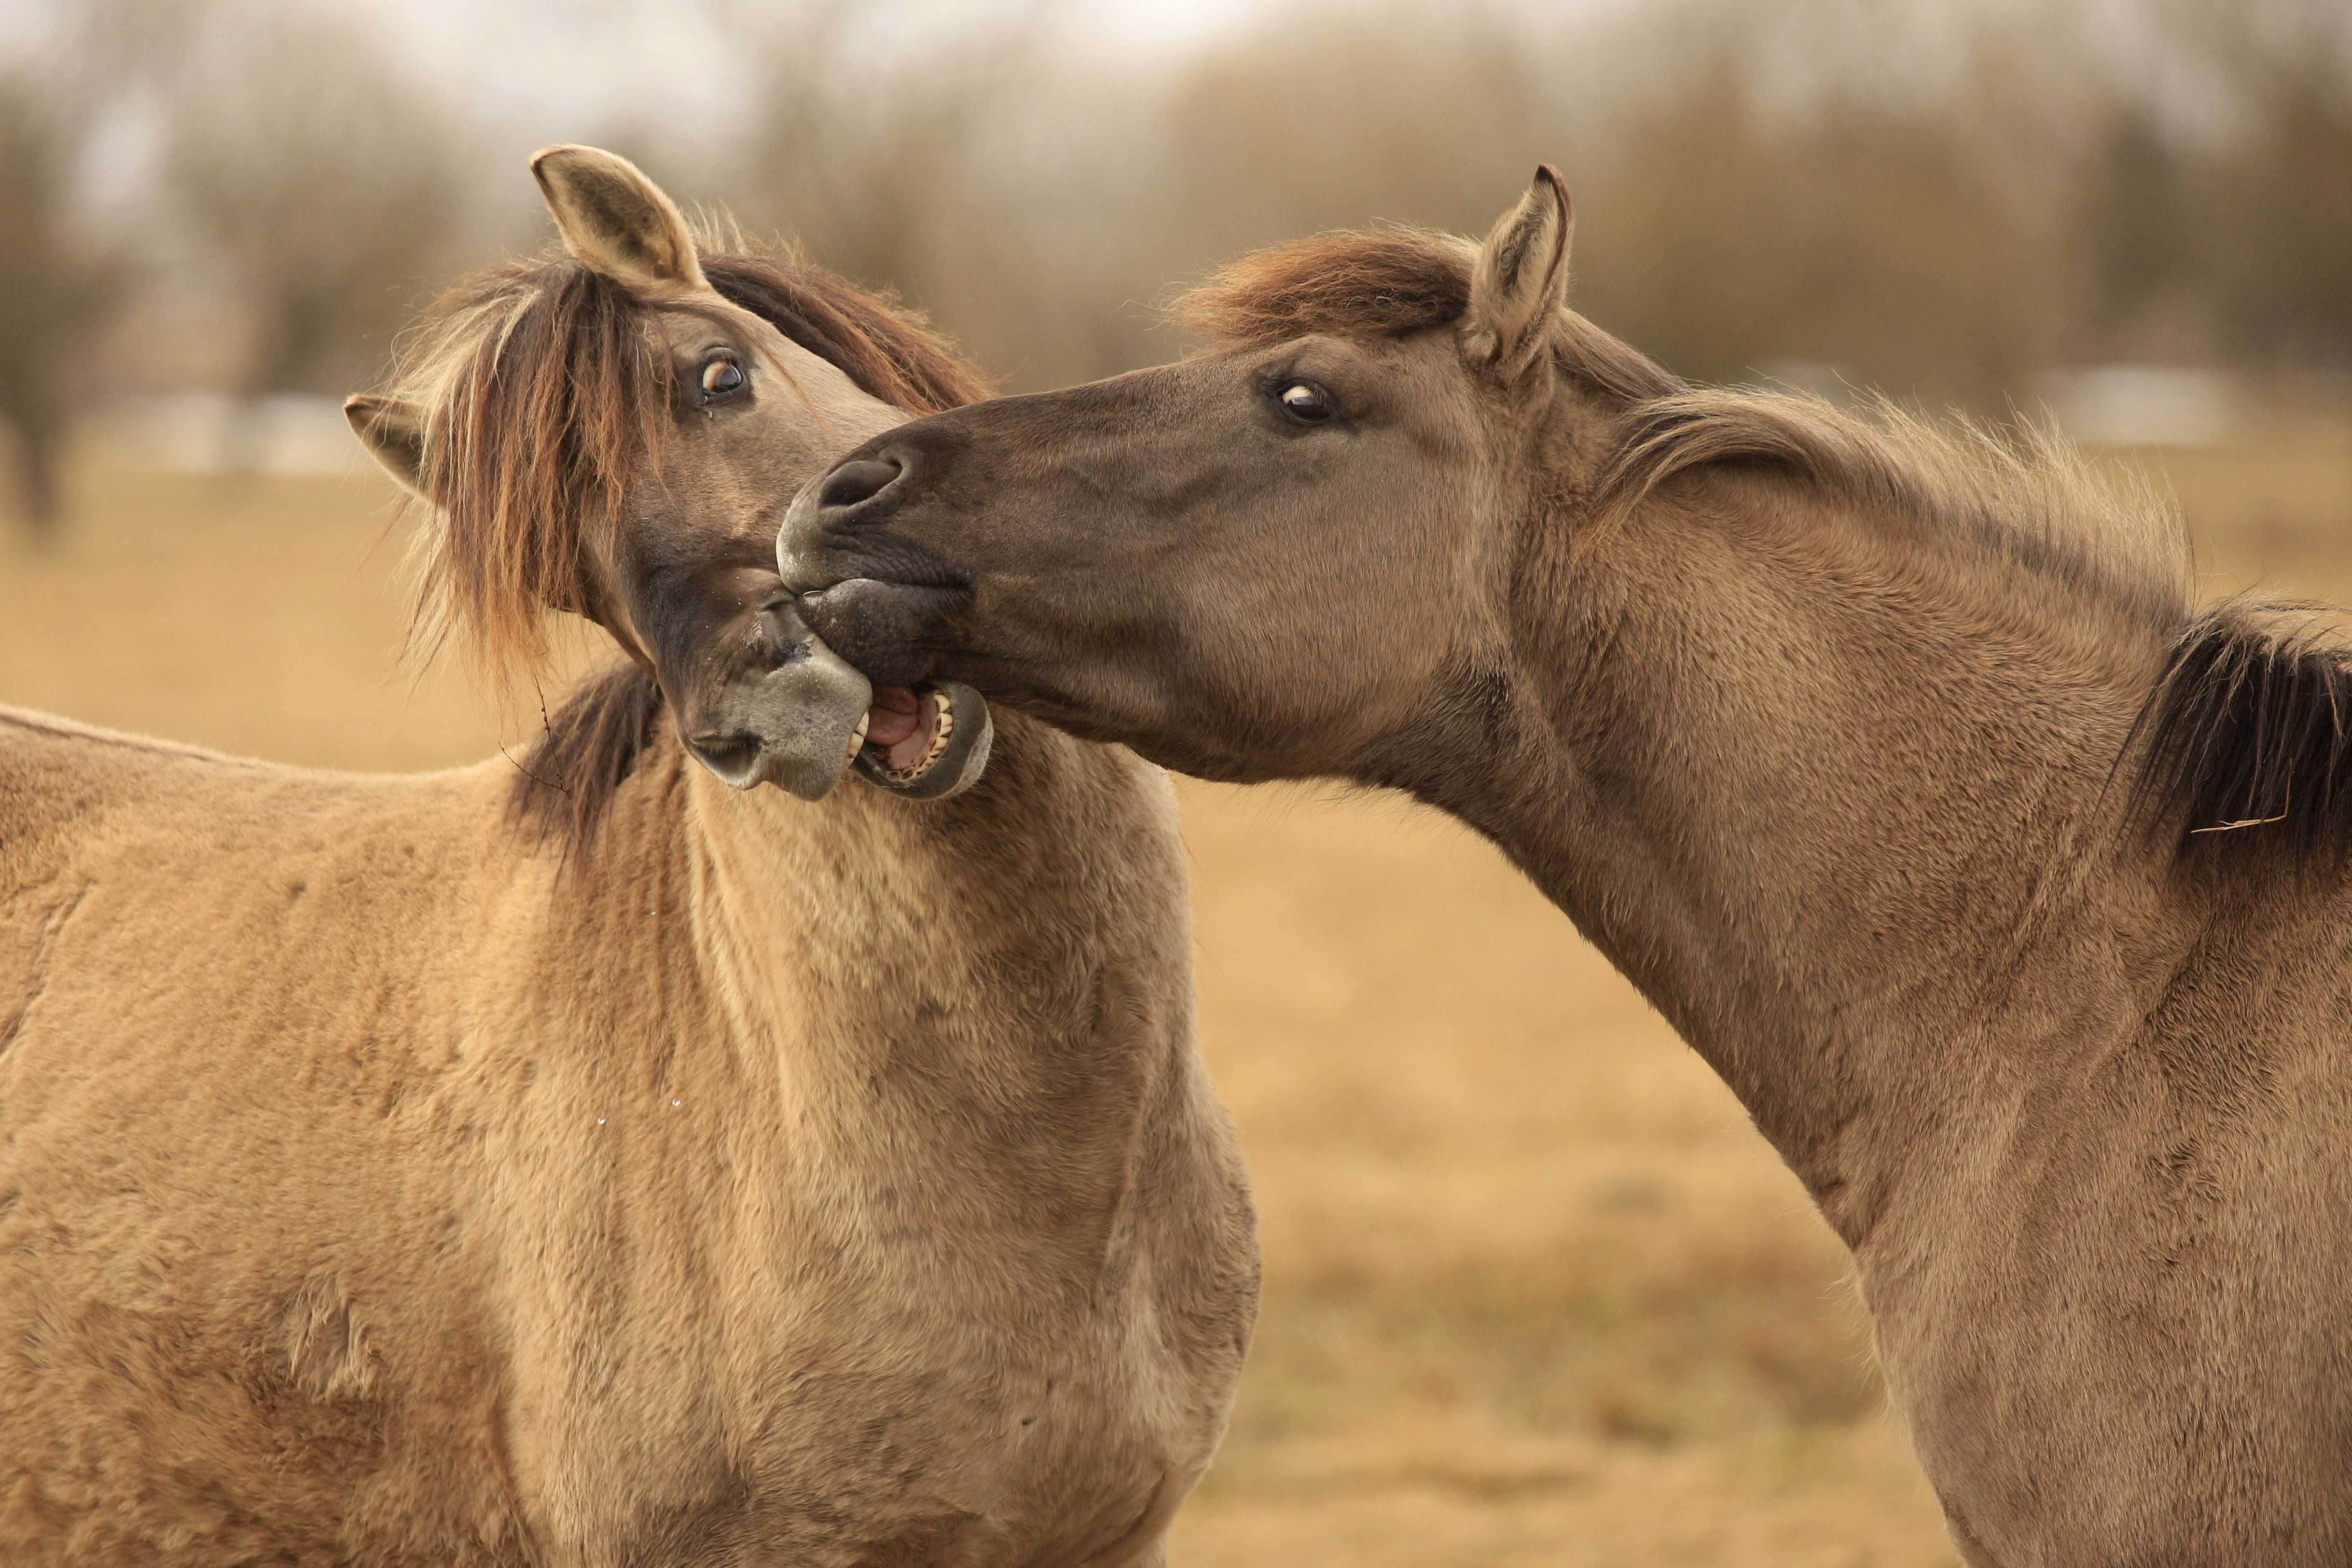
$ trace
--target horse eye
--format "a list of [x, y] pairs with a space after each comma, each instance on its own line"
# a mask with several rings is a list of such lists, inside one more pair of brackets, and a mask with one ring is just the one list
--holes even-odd
[[736, 362], [729, 359], [717, 359], [705, 365], [701, 374], [701, 387], [707, 397], [722, 397], [743, 387], [746, 379], [743, 371]]
[[1322, 389], [1309, 383], [1297, 382], [1285, 386], [1278, 395], [1278, 400], [1290, 418], [1304, 424], [1321, 424], [1334, 417], [1336, 410]]

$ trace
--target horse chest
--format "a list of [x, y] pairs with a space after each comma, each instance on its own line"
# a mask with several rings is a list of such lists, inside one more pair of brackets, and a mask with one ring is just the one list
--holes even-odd
[[[1236, 1365], [1203, 1367], [1134, 1352], [1131, 1336], [1107, 1323], [1100, 1331], [1025, 1347], [995, 1345], [981, 1358], [941, 1357], [941, 1343], [828, 1360], [793, 1375], [764, 1411], [719, 1412], [719, 1419], [670, 1434], [667, 1447], [688, 1459], [677, 1472], [641, 1478], [635, 1498], [615, 1494], [615, 1512], [578, 1555], [585, 1564], [801, 1564], [865, 1568], [993, 1568], [1124, 1560], [1125, 1543], [1152, 1542], [1213, 1450]], [[756, 1425], [760, 1434], [750, 1445], [729, 1445], [720, 1427]]]
[[925, 1568], [984, 1568], [1118, 1561], [1124, 1542], [1155, 1537], [1206, 1458], [1203, 1434], [1154, 1430], [1147, 1422], [1107, 1418], [1097, 1407], [1048, 1429], [1049, 1416], [1016, 1418], [1012, 1429], [964, 1428], [940, 1420], [940, 1411], [866, 1420], [854, 1440], [829, 1434], [826, 1452], [769, 1453], [754, 1462], [758, 1479], [729, 1478], [704, 1506], [642, 1522], [614, 1563], [764, 1564], [777, 1562], [860, 1568], [921, 1564]]
[[[769, 1276], [760, 1300], [722, 1292], [686, 1314], [671, 1300], [646, 1316], [564, 1329], [567, 1344], [630, 1342], [632, 1362], [591, 1399], [567, 1381], [541, 1391], [527, 1427], [553, 1440], [525, 1464], [524, 1488], [545, 1540], [577, 1542], [583, 1568], [660, 1563], [916, 1564], [1000, 1568], [1126, 1561], [1129, 1537], [1145, 1551], [1213, 1454], [1256, 1306], [1255, 1253], [1237, 1164], [1192, 1152], [1146, 1160], [1137, 1178], [1160, 1201], [1109, 1223], [1047, 1236], [1028, 1227], [851, 1231], [802, 1236], [794, 1258], [865, 1259], [819, 1284], [792, 1270]], [[680, 1348], [673, 1362], [642, 1354], [665, 1342]], [[566, 1500], [598, 1500], [584, 1515]]]

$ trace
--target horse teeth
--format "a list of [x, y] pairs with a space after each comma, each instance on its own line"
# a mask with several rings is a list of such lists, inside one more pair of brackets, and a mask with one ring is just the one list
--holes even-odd
[[904, 768], [885, 768], [884, 775], [889, 782], [901, 785], [909, 784], [920, 779], [946, 751], [954, 729], [952, 703], [943, 692], [934, 692], [929, 695], [935, 705], [934, 729], [923, 755], [915, 763]]

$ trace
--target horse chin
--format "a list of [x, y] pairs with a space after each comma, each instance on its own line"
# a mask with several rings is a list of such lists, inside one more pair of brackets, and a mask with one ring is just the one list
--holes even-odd
[[853, 737], [853, 764], [857, 773], [880, 789], [916, 800], [940, 800], [959, 794], [977, 782], [985, 771], [992, 743], [993, 723], [988, 704], [977, 690], [962, 684], [924, 682], [910, 688], [877, 688], [874, 705]]

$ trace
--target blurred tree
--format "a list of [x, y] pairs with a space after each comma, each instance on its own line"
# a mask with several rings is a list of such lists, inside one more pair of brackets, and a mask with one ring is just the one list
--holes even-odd
[[59, 460], [77, 403], [101, 384], [90, 351], [122, 296], [128, 279], [120, 258], [90, 236], [77, 212], [73, 177], [80, 145], [73, 131], [75, 93], [37, 84], [27, 70], [0, 76], [0, 417], [16, 447], [16, 510], [38, 538], [49, 537], [61, 519]]
[[713, 0], [724, 28], [751, 49], [759, 109], [721, 184], [736, 192], [729, 205], [751, 230], [789, 235], [823, 265], [931, 307], [952, 334], [969, 342], [984, 364], [1029, 363], [1055, 325], [1037, 292], [1042, 230], [1050, 223], [1053, 148], [1007, 149], [1041, 102], [1057, 98], [1045, 44], [1045, 5], [1013, 5], [986, 19], [966, 18], [964, 37], [910, 48], [906, 26], [918, 7], [889, 3], [856, 5], [817, 0], [778, 7], [740, 0]]
[[1837, 92], [1791, 109], [1768, 109], [1737, 50], [1726, 49], [1705, 68], [1678, 78], [1628, 121], [1591, 187], [1580, 307], [1687, 374], [1739, 381], [1813, 365], [1907, 394], [1993, 401], [2036, 361], [2044, 304], [2036, 287], [2033, 226], [1948, 117], [1900, 102]]
[[2248, 86], [2256, 122], [2251, 132], [2221, 152], [2208, 174], [2209, 210], [2206, 231], [2214, 258], [2214, 293], [2223, 318], [2248, 351], [2273, 359], [2352, 366], [2352, 75], [2341, 59], [2323, 53], [2283, 52], [2258, 62]]
[[2189, 263], [2186, 163], [2155, 110], [2136, 99], [2113, 103], [2090, 160], [2079, 175], [2074, 240], [2080, 247], [2088, 342], [2105, 357], [2138, 357], [2148, 318], [2180, 284]]
[[[1247, 251], [1309, 233], [1398, 222], [1480, 236], [1520, 194], [1539, 162], [1559, 163], [1581, 195], [1571, 138], [1542, 73], [1542, 51], [1521, 26], [1480, 3], [1437, 10], [1392, 3], [1371, 8], [1318, 0], [1282, 8], [1256, 28], [1215, 42], [1173, 72], [1160, 103], [1149, 162], [1136, 165], [1103, 224], [1127, 251], [1123, 297], [1149, 299], [1171, 280], [1196, 278]], [[1132, 319], [1122, 336], [1129, 359], [1149, 355], [1148, 318]]]
[[759, 114], [747, 138], [740, 215], [756, 225], [786, 228], [822, 255], [826, 265], [876, 285], [905, 286], [929, 260], [940, 196], [962, 177], [973, 124], [992, 96], [981, 72], [962, 68], [961, 60], [860, 58], [856, 13], [842, 5], [803, 5], [765, 12], [760, 20], [735, 15], [732, 30], [756, 40]]
[[1325, 2], [1287, 8], [1257, 30], [1214, 47], [1176, 74], [1164, 115], [1170, 167], [1151, 193], [1154, 205], [1178, 221], [1158, 223], [1185, 271], [1307, 232], [1389, 220], [1480, 235], [1517, 195], [1539, 162], [1558, 163], [1575, 175], [1567, 136], [1542, 88], [1537, 50], [1525, 34], [1479, 4], [1436, 12], [1394, 4], [1368, 15]]
[[[1479, 233], [1543, 159], [1561, 164], [1579, 204], [1576, 304], [1682, 371], [1720, 380], [1801, 372], [1801, 361], [1916, 395], [1998, 405], [2070, 356], [2352, 358], [2352, 11], [2340, 0], [2116, 0], [2116, 5], [1905, 6], [1880, 0], [1671, 0], [1559, 15], [1508, 0], [1432, 7], [1298, 0], [1195, 33], [1155, 56], [1108, 39], [1071, 0], [1027, 0], [992, 12], [908, 0], [702, 0], [749, 66], [748, 124], [724, 170], [661, 159], [679, 190], [723, 195], [751, 227], [797, 235], [816, 259], [920, 301], [1013, 387], [1085, 379], [1169, 354], [1149, 301], [1240, 250], [1318, 228], [1393, 219]], [[340, 390], [364, 378], [417, 287], [460, 259], [451, 243], [478, 232], [462, 171], [473, 124], [382, 59], [365, 7], [271, 0], [58, 0], [151, 96], [161, 121], [152, 160], [186, 218], [142, 247], [204, 250], [251, 325], [240, 391]], [[635, 105], [640, 153], [679, 119]], [[45, 163], [17, 155], [0, 180], [33, 189]]]
[[790, 230], [823, 262], [923, 301], [982, 360], [1015, 385], [1052, 384], [1110, 374], [1168, 353], [1150, 302], [1171, 284], [1255, 247], [1322, 227], [1400, 220], [1483, 230], [1561, 139], [1549, 133], [1528, 44], [1477, 4], [1436, 16], [1400, 3], [1376, 10], [1315, 0], [1165, 60], [1126, 63], [1073, 43], [1069, 5], [1039, 0], [961, 26], [952, 42], [905, 25], [917, 8], [891, 4], [856, 7], [818, 1], [782, 11], [743, 5], [724, 10], [729, 33], [760, 39], [756, 123], [735, 171], [736, 209], [757, 226]]
[[275, 391], [341, 392], [369, 380], [421, 289], [447, 267], [467, 216], [462, 119], [425, 86], [389, 68], [377, 45], [342, 18], [310, 7], [249, 5], [213, 12], [169, 78], [164, 178], [250, 320], [253, 339], [239, 392], [249, 399]]

